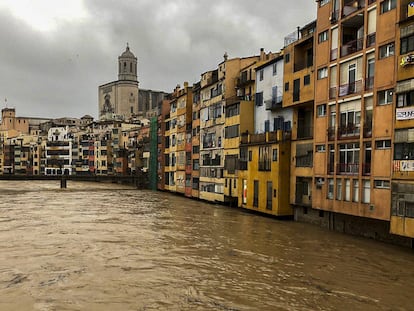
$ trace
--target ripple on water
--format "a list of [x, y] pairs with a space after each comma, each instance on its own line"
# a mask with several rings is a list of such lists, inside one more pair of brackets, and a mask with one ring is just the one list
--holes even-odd
[[284, 222], [245, 213], [232, 209], [158, 192], [140, 191], [119, 184], [69, 183], [69, 189], [60, 190], [57, 182], [0, 182], [0, 310], [313, 310], [411, 310], [414, 287], [414, 273], [409, 270], [414, 258], [412, 252], [370, 241], [328, 232], [315, 227], [291, 222]]

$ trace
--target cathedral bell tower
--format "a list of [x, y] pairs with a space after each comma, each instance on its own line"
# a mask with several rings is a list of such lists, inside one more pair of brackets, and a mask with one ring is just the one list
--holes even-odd
[[137, 57], [130, 51], [128, 43], [126, 49], [118, 58], [119, 67], [118, 80], [121, 81], [137, 81]]

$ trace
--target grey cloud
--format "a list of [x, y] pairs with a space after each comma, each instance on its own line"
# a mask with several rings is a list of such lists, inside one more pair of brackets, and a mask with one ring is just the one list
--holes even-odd
[[91, 17], [78, 23], [60, 22], [56, 30], [48, 33], [37, 32], [11, 16], [8, 12], [0, 11], [0, 38], [2, 45], [0, 52], [0, 98], [8, 97], [10, 106], [16, 107], [18, 115], [52, 117], [71, 116], [78, 117], [87, 114], [97, 117], [97, 86], [117, 79], [117, 57], [123, 52], [127, 41], [138, 60], [139, 87], [168, 91], [185, 81], [192, 83], [199, 79], [201, 73], [216, 68], [226, 50], [230, 57], [246, 56], [258, 53], [261, 46], [267, 51], [277, 51], [283, 47], [283, 37], [316, 17], [316, 5], [314, 1], [304, 0], [290, 2], [263, 0], [258, 3], [244, 0], [210, 1], [178, 0], [174, 1], [154, 0], [125, 0], [121, 1], [103, 0], [89, 0], [84, 3]]

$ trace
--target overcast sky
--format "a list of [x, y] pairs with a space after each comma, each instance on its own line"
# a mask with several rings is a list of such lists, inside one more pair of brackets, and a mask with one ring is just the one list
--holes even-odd
[[34, 117], [79, 117], [88, 114], [96, 118], [98, 114], [98, 86], [118, 79], [117, 57], [125, 50], [127, 42], [138, 60], [138, 78], [141, 88], [171, 92], [176, 85], [187, 81], [191, 84], [198, 81], [202, 72], [214, 69], [223, 59], [223, 55], [226, 51], [230, 58], [258, 55], [261, 47], [268, 51], [275, 52], [283, 48], [283, 38], [299, 26], [303, 26], [316, 18], [316, 2], [312, 0], [297, 0], [293, 1], [273, 0], [250, 1], [244, 0], [91, 0], [0, 0], [0, 96], [2, 108], [6, 106], [16, 108], [17, 116]]

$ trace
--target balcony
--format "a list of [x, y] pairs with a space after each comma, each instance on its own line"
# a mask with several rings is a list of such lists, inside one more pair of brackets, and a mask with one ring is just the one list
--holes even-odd
[[240, 77], [236, 79], [236, 86], [239, 88], [243, 87], [249, 84], [250, 83], [254, 83], [255, 81], [252, 74], [251, 73], [247, 71], [243, 71], [240, 75]]
[[344, 126], [341, 126], [338, 128], [338, 132], [339, 138], [344, 139], [359, 137], [360, 133], [360, 129], [359, 125], [349, 124], [348, 124]]
[[362, 167], [362, 174], [365, 176], [369, 176], [371, 173], [371, 163], [364, 163]]
[[361, 9], [365, 7], [365, 0], [345, 0], [344, 3], [343, 10], [342, 8], [342, 13], [343, 17], [344, 17], [348, 16]]
[[345, 96], [347, 95], [360, 93], [362, 90], [362, 80], [358, 80], [351, 83], [345, 84], [340, 85], [339, 90], [339, 96]]
[[374, 87], [374, 77], [369, 77], [365, 79], [365, 90], [372, 90]]
[[335, 140], [335, 127], [329, 127], [328, 130], [328, 140], [331, 141]]
[[366, 46], [367, 48], [373, 46], [375, 46], [376, 38], [376, 33], [370, 33], [372, 34], [368, 34], [366, 40]]
[[247, 170], [248, 168], [248, 161], [246, 160], [242, 160], [240, 159], [238, 163], [238, 169], [241, 170]]
[[336, 49], [332, 49], [330, 54], [330, 58], [332, 62], [333, 61], [337, 59], [338, 55], [338, 48], [334, 48]]
[[337, 88], [335, 85], [334, 87], [330, 87], [329, 92], [329, 99], [335, 99], [337, 96]]
[[363, 45], [364, 39], [362, 38], [354, 40], [348, 42], [341, 46], [341, 57], [348, 56], [346, 55], [352, 54], [363, 49]]
[[372, 125], [368, 126], [367, 126], [363, 128], [363, 134], [364, 138], [371, 138], [372, 136]]
[[360, 174], [359, 173], [359, 170], [360, 164], [358, 163], [338, 163], [337, 166], [337, 174], [356, 175]]
[[306, 68], [312, 67], [313, 65], [313, 58], [307, 55], [305, 56], [306, 55], [303, 56], [305, 57], [298, 60], [297, 59], [294, 65], [294, 72], [300, 71]]
[[309, 139], [313, 137], [313, 127], [311, 126], [300, 126], [300, 123], [297, 130], [297, 138], [300, 139]]
[[272, 110], [270, 111], [281, 109], [282, 107], [282, 102], [283, 96], [277, 96], [279, 97], [274, 97], [270, 100], [265, 100], [265, 104], [266, 110]]

